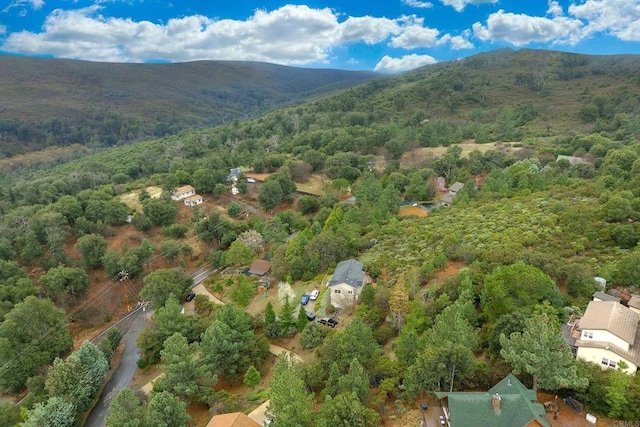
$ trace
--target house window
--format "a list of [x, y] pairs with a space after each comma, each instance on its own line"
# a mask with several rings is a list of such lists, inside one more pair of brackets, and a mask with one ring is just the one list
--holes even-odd
[[615, 368], [617, 367], [617, 362], [613, 360], [610, 360], [606, 358], [602, 358], [601, 363], [604, 366]]
[[335, 288], [334, 293], [339, 294], [341, 293], [341, 290], [340, 289], [336, 289]]
[[353, 294], [353, 291], [349, 290], [348, 289], [348, 294]]
[[583, 334], [583, 338], [593, 339], [593, 334], [592, 332], [584, 331]]

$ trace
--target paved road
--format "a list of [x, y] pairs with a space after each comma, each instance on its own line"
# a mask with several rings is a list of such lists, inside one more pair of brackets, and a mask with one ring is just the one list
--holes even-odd
[[136, 342], [139, 335], [145, 325], [143, 309], [138, 309], [136, 313], [132, 316], [132, 321], [129, 329], [123, 338], [125, 342], [125, 349], [118, 366], [114, 371], [112, 376], [106, 385], [102, 394], [97, 404], [92, 411], [85, 424], [85, 427], [104, 427], [106, 414], [108, 409], [110, 398], [116, 393], [129, 385], [137, 369], [137, 361], [140, 357], [140, 351], [137, 346]]
[[[132, 380], [137, 368], [137, 361], [140, 357], [140, 351], [137, 346], [137, 339], [145, 325], [145, 313], [140, 307], [136, 312], [128, 315], [130, 322], [129, 327], [123, 337], [125, 343], [125, 350], [118, 365], [100, 397], [98, 402], [87, 419], [84, 427], [104, 427], [110, 398], [122, 389], [128, 386]], [[197, 285], [215, 272], [206, 267], [203, 267], [190, 274], [194, 281], [194, 285]]]

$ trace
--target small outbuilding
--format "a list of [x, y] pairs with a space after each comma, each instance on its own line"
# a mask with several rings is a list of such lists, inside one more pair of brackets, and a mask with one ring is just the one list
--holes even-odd
[[267, 260], [255, 260], [251, 265], [248, 271], [250, 275], [254, 275], [263, 276], [269, 272], [271, 267], [271, 262]]

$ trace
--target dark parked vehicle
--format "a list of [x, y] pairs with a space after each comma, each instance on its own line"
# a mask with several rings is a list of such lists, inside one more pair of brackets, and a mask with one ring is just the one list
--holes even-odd
[[195, 293], [191, 293], [189, 294], [185, 297], [185, 301], [190, 302], [188, 301], [192, 301], [195, 297], [196, 295]]
[[301, 305], [305, 305], [309, 302], [310, 298], [311, 297], [307, 294], [306, 294], [302, 296], [301, 301]]
[[308, 320], [311, 321], [313, 321], [316, 317], [315, 313], [314, 313], [307, 311], [306, 310], [306, 315]]
[[335, 328], [336, 325], [337, 327], [338, 321], [335, 320], [331, 318], [325, 317], [318, 319], [318, 323], [328, 326], [332, 327], [330, 328]]

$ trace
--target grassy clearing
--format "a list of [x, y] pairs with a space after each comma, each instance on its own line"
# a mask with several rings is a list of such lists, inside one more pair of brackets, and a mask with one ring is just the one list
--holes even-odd
[[[135, 191], [125, 194], [124, 194], [119, 197], [121, 201], [127, 205], [130, 209], [142, 211], [142, 205], [138, 198], [143, 190], [135, 190]], [[155, 186], [147, 186], [144, 190], [146, 190], [152, 198], [159, 198], [162, 192], [162, 188]]]
[[319, 196], [325, 195], [324, 186], [324, 179], [315, 175], [309, 177], [308, 182], [300, 183], [296, 183], [296, 186], [299, 191]]

